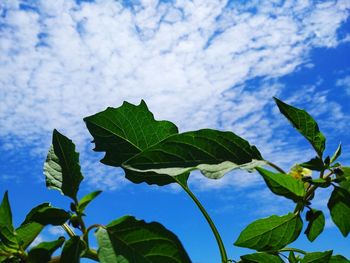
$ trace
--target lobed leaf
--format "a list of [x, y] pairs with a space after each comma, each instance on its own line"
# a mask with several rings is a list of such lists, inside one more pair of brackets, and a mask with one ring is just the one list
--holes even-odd
[[130, 216], [125, 216], [110, 223], [105, 229], [101, 228], [97, 230], [96, 235], [99, 245], [98, 255], [101, 263], [127, 262], [130, 263], [146, 262], [153, 263], [159, 262], [176, 263], [182, 263], [191, 262], [191, 261], [181, 243], [175, 235], [160, 224], [155, 222], [147, 223], [142, 220], [138, 220]]
[[171, 176], [176, 176], [198, 169], [207, 177], [216, 179], [221, 177], [230, 170], [241, 168], [240, 169], [252, 170], [257, 166], [265, 164], [260, 153], [255, 146], [252, 146], [245, 140], [231, 132], [225, 132], [208, 129], [201, 130], [172, 135], [140, 153], [123, 163], [124, 168], [139, 172], [152, 172], [160, 174], [167, 174]]
[[328, 263], [331, 258], [331, 256], [333, 252], [332, 250], [328, 251], [322, 252], [317, 252], [307, 253], [301, 261], [301, 263]]
[[325, 142], [326, 140], [324, 136], [320, 131], [317, 123], [305, 110], [301, 110], [297, 108], [287, 104], [278, 99], [274, 97], [276, 103], [280, 111], [291, 123], [295, 127], [311, 144], [321, 159], [325, 148]]
[[271, 254], [265, 253], [254, 253], [252, 254], [251, 254], [240, 256], [241, 260], [242, 258], [242, 263], [282, 263], [284, 262], [279, 256]]
[[74, 143], [68, 138], [60, 133], [56, 129], [53, 132], [52, 146], [51, 146], [44, 165], [44, 174], [46, 178], [46, 184], [48, 188], [55, 189], [59, 191], [66, 196], [71, 197], [75, 202], [77, 193], [80, 183], [83, 179], [83, 176], [81, 172], [79, 161], [79, 153], [76, 152]]
[[241, 247], [251, 248], [260, 251], [265, 251], [276, 250], [280, 249], [297, 239], [301, 232], [303, 223], [299, 215], [297, 215], [290, 213], [284, 216], [278, 216], [274, 215], [267, 218], [257, 220], [246, 227], [240, 234], [234, 245]]
[[322, 211], [313, 209], [311, 210], [309, 210], [306, 214], [306, 219], [309, 223], [306, 230], [305, 229], [305, 233], [307, 236], [308, 240], [312, 242], [313, 241], [322, 233], [325, 226], [325, 217]]
[[350, 193], [347, 191], [339, 187], [335, 187], [327, 204], [333, 221], [336, 225], [343, 235], [345, 237], [349, 234], [350, 230]]
[[65, 240], [64, 236], [57, 239], [59, 240], [57, 240], [49, 242], [42, 242], [36, 246], [31, 249], [28, 253], [28, 263], [45, 263], [50, 261], [52, 255], [56, 250], [62, 246]]
[[275, 173], [259, 167], [255, 169], [262, 175], [264, 180], [271, 191], [277, 195], [283, 196], [296, 202], [297, 202], [303, 199], [306, 193], [305, 189], [304, 184], [301, 180], [298, 180], [287, 174]]

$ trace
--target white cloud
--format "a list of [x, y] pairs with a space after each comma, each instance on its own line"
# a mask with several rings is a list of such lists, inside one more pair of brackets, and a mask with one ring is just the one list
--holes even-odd
[[[273, 136], [278, 140], [282, 140], [283, 134], [278, 137], [273, 130], [275, 124], [267, 118], [271, 112], [271, 96], [281, 93], [283, 86], [271, 83], [250, 89], [244, 85], [246, 81], [259, 77], [270, 79], [291, 73], [304, 64], [309, 66], [308, 56], [310, 49], [317, 47], [335, 47], [339, 43], [337, 30], [348, 17], [349, 2], [345, 0], [316, 3], [309, 1], [264, 1], [251, 1], [246, 4], [235, 4], [231, 6], [224, 1], [178, 1], [174, 2], [142, 1], [133, 8], [125, 8], [117, 1], [99, 1], [78, 5], [73, 0], [43, 1], [31, 3], [39, 12], [18, 9], [20, 1], [5, 1], [1, 7], [7, 13], [1, 17], [0, 44], [0, 90], [1, 94], [0, 115], [0, 138], [15, 145], [31, 145], [36, 152], [45, 153], [48, 145], [52, 128], [57, 128], [78, 143], [79, 147], [85, 149], [88, 135], [81, 118], [111, 106], [118, 106], [124, 99], [137, 104], [143, 97], [157, 117], [172, 120], [183, 130], [211, 127], [230, 129], [264, 146], [266, 154], [278, 153], [268, 142]], [[108, 181], [91, 176], [92, 185], [103, 183], [102, 187], [117, 187], [122, 182], [110, 176]]]
[[336, 85], [345, 89], [346, 93], [350, 96], [350, 75], [348, 76], [347, 76], [343, 78], [339, 79], [336, 81]]

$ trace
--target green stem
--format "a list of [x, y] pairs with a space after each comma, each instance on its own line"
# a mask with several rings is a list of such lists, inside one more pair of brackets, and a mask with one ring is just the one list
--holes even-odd
[[275, 169], [276, 170], [281, 173], [286, 174], [286, 172], [281, 168], [275, 164], [269, 161], [266, 161], [268, 165]]
[[285, 247], [287, 248], [283, 248], [278, 251], [283, 252], [290, 252], [290, 251], [302, 254], [305, 254], [303, 255], [307, 254], [307, 252], [303, 250], [295, 248], [291, 248]]
[[218, 245], [220, 252], [221, 258], [223, 263], [227, 263], [228, 259], [226, 251], [223, 242], [219, 233], [214, 223], [205, 209], [200, 202], [196, 197], [191, 191], [186, 184], [182, 183], [181, 182], [177, 180], [179, 184], [191, 198], [195, 203], [200, 210], [207, 221], [214, 235]]
[[75, 235], [74, 231], [71, 229], [67, 223], [65, 223], [62, 225], [61, 226], [66, 232], [69, 236], [70, 237], [74, 237]]
[[84, 258], [88, 258], [93, 260], [99, 262], [99, 260], [98, 256], [97, 251], [92, 249], [88, 249], [84, 254], [82, 257]]

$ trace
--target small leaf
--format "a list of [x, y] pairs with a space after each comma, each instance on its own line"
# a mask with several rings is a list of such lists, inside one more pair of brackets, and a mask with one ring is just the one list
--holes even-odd
[[331, 164], [336, 161], [341, 154], [342, 148], [341, 143], [339, 143], [339, 145], [335, 152], [330, 159], [330, 162]]
[[79, 201], [78, 206], [78, 210], [81, 212], [83, 212], [88, 204], [98, 196], [102, 191], [95, 191], [93, 192], [92, 192], [86, 195]]
[[79, 159], [79, 153], [75, 152], [75, 146], [73, 142], [68, 138], [60, 133], [56, 130], [54, 130], [53, 133], [52, 145], [49, 151], [46, 161], [44, 165], [44, 172], [46, 179], [46, 184], [48, 188], [55, 189], [59, 191], [63, 194], [75, 200], [80, 183], [83, 179], [80, 168]]
[[336, 256], [332, 256], [329, 262], [330, 263], [350, 263], [350, 260], [349, 260], [343, 256], [341, 255], [334, 255]]
[[299, 165], [303, 167], [312, 170], [317, 171], [321, 171], [325, 170], [325, 166], [323, 162], [319, 157], [316, 157], [306, 162]]
[[17, 238], [19, 241], [20, 246], [24, 249], [25, 249], [30, 245], [43, 229], [43, 225], [40, 224], [35, 222], [30, 222], [20, 226], [20, 227], [16, 229]]
[[12, 222], [12, 214], [8, 196], [8, 192], [6, 191], [3, 197], [2, 201], [0, 205], [0, 239], [4, 244], [6, 246], [10, 248], [17, 249], [18, 247], [18, 243], [14, 232], [14, 228]]
[[282, 263], [284, 262], [279, 256], [266, 253], [255, 253], [251, 254], [240, 256], [241, 260], [242, 258], [243, 263]]
[[317, 123], [305, 110], [301, 110], [297, 108], [287, 104], [278, 99], [274, 97], [277, 105], [280, 111], [291, 123], [295, 127], [311, 144], [317, 153], [320, 158], [322, 158], [322, 155], [325, 148], [325, 142], [326, 140], [324, 136], [320, 131]]
[[86, 247], [85, 243], [81, 240], [79, 236], [74, 236], [66, 242], [62, 250], [61, 259], [60, 258], [60, 263], [79, 263], [81, 255], [86, 248]]
[[299, 215], [297, 215], [290, 213], [284, 216], [278, 216], [274, 215], [270, 217], [258, 220], [254, 222], [249, 225], [243, 230], [238, 238], [234, 244], [236, 246], [249, 248], [261, 251], [279, 250], [288, 244], [294, 241], [299, 236], [302, 229], [302, 221]]
[[206, 176], [215, 179], [222, 177], [226, 173], [234, 169], [246, 169], [252, 171], [256, 166], [260, 166], [267, 163], [263, 161], [260, 153], [255, 146], [251, 146], [248, 142], [231, 132], [225, 132], [208, 129], [197, 130], [180, 134], [176, 134], [169, 137], [156, 144], [123, 163], [124, 168], [139, 172], [154, 172], [160, 174], [167, 174], [171, 176], [175, 176], [198, 169]]
[[310, 242], [314, 241], [323, 231], [325, 224], [325, 217], [322, 211], [317, 210], [313, 209], [314, 210], [309, 210], [306, 214], [306, 220], [310, 222], [309, 223], [305, 232], [305, 233]]
[[331, 250], [329, 251], [321, 252], [317, 252], [307, 253], [301, 261], [301, 263], [325, 263], [329, 262], [330, 259], [333, 251]]
[[263, 177], [267, 185], [272, 192], [278, 195], [283, 196], [296, 202], [303, 199], [306, 193], [305, 191], [304, 184], [301, 180], [298, 180], [287, 174], [275, 173], [258, 167], [256, 169]]
[[337, 187], [335, 187], [327, 204], [333, 221], [337, 226], [345, 238], [349, 233], [350, 231], [350, 193], [347, 191], [341, 188]]
[[327, 179], [319, 178], [306, 181], [318, 187], [326, 188], [330, 186], [331, 184], [331, 179], [328, 177]]
[[293, 251], [290, 251], [288, 258], [289, 262], [292, 263], [298, 263], [299, 261], [296, 257]]
[[60, 247], [61, 247], [65, 240], [64, 236], [59, 238], [59, 239], [54, 241], [48, 242], [43, 242], [32, 248], [28, 253], [28, 263], [45, 263], [49, 261], [50, 261], [52, 254]]
[[44, 203], [34, 208], [33, 208], [27, 216], [25, 220], [22, 224], [23, 225], [30, 222], [34, 222], [38, 223], [42, 225], [61, 225], [67, 221], [70, 217], [70, 214], [64, 210], [58, 208], [52, 207], [48, 203]]
[[97, 229], [96, 236], [100, 247], [98, 254], [101, 263], [127, 262], [131, 263], [146, 262], [152, 263], [161, 262], [180, 262], [182, 263], [191, 262], [179, 239], [175, 235], [160, 224], [155, 222], [147, 223], [142, 220], [137, 220], [133, 217], [129, 216], [125, 216], [110, 223], [105, 229], [101, 228]]

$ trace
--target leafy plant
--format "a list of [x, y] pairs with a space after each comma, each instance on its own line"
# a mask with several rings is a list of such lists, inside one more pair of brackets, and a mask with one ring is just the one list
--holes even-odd
[[[123, 168], [127, 179], [135, 183], [155, 184], [161, 186], [173, 183], [180, 185], [198, 207], [207, 221], [217, 242], [222, 262], [261, 262], [321, 263], [350, 262], [342, 255], [333, 255], [332, 251], [316, 252], [308, 252], [287, 246], [299, 237], [306, 223], [306, 237], [312, 242], [323, 232], [325, 221], [324, 212], [313, 208], [312, 202], [316, 191], [320, 188], [334, 188], [327, 204], [332, 218], [344, 237], [350, 233], [350, 167], [343, 166], [336, 161], [341, 154], [341, 145], [331, 157], [323, 157], [326, 141], [316, 122], [306, 111], [298, 109], [275, 98], [279, 110], [309, 142], [317, 155], [312, 159], [293, 166], [288, 173], [270, 161], [264, 159], [258, 149], [247, 141], [233, 133], [209, 129], [179, 133], [177, 126], [169, 121], [156, 121], [143, 100], [139, 106], [125, 102], [118, 108], [110, 108], [84, 119], [88, 129], [93, 137], [96, 151], [105, 153], [101, 162], [107, 165]], [[137, 263], [144, 262], [192, 262], [177, 236], [157, 222], [148, 223], [128, 215], [117, 219], [105, 226], [98, 224], [86, 226], [84, 220], [86, 208], [102, 191], [94, 191], [78, 199], [79, 187], [84, 178], [79, 163], [79, 156], [72, 141], [54, 129], [52, 141], [44, 167], [46, 186], [59, 191], [72, 201], [69, 209], [56, 208], [47, 202], [36, 206], [29, 212], [21, 225], [17, 227], [13, 227], [11, 210], [7, 191], [5, 193], [0, 206], [0, 262], [28, 262], [32, 263], [51, 262], [79, 262], [80, 258], [87, 258], [104, 263], [123, 262]], [[275, 215], [252, 222], [241, 233], [233, 245], [257, 250], [253, 253], [241, 256], [239, 261], [228, 258], [225, 247], [213, 221], [201, 203], [190, 189], [187, 182], [191, 172], [198, 169], [208, 179], [219, 179], [233, 169], [241, 169], [250, 172], [256, 171], [261, 175], [270, 191], [295, 203], [295, 210], [285, 215], [279, 216]], [[68, 241], [63, 237], [34, 246], [30, 246], [46, 225], [61, 225], [69, 237]], [[99, 247], [96, 251], [89, 246], [89, 237], [91, 230], [95, 230], [95, 235]], [[317, 178], [311, 176], [312, 171], [320, 174]], [[60, 255], [54, 256], [56, 251], [62, 247]]]

